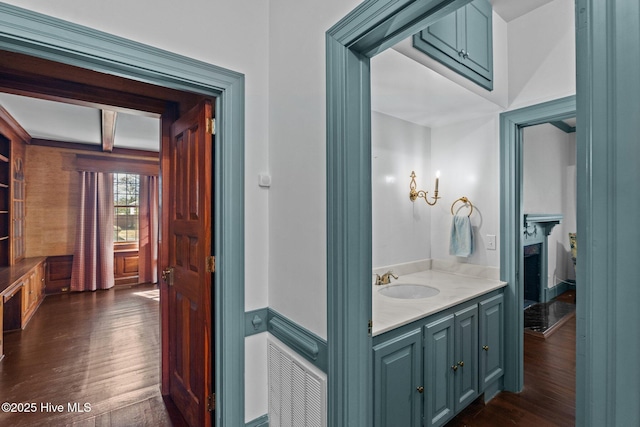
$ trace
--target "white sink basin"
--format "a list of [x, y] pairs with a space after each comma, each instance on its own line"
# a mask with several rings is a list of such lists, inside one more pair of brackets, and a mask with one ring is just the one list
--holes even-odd
[[425, 285], [415, 284], [398, 284], [394, 285], [388, 285], [380, 289], [378, 292], [382, 295], [393, 298], [402, 299], [420, 299], [432, 297], [437, 295], [440, 293], [439, 289]]

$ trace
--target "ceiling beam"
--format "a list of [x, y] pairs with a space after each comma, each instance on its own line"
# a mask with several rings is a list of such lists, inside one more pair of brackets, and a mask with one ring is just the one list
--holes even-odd
[[103, 109], [101, 112], [102, 138], [102, 150], [105, 152], [112, 152], [114, 147], [115, 133], [117, 115], [117, 111]]

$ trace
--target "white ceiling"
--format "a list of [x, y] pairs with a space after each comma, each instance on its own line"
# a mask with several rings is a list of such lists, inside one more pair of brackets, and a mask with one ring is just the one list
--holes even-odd
[[499, 106], [459, 85], [393, 49], [388, 49], [371, 59], [371, 75], [372, 93], [371, 98], [372, 110], [382, 113], [430, 128], [448, 125], [452, 123], [484, 116], [501, 111]]
[[[371, 59], [372, 103], [372, 110], [427, 127], [437, 127], [472, 119], [501, 111], [501, 107], [444, 77], [421, 63], [421, 58], [425, 55], [414, 49], [410, 40], [404, 40], [392, 49], [388, 49]], [[508, 22], [526, 14], [554, 0], [490, 0], [496, 13], [503, 19]]]
[[[395, 117], [429, 127], [443, 126], [457, 121], [470, 119], [499, 111], [499, 107], [391, 48], [372, 59], [372, 109]], [[0, 103], [22, 126], [33, 138], [101, 145], [101, 113], [99, 109], [0, 93]], [[115, 147], [154, 151], [159, 151], [160, 131], [159, 120], [142, 115], [118, 113], [116, 122]], [[507, 22], [511, 21], [553, 0], [490, 0], [496, 13]]]
[[555, 0], [490, 0], [494, 10], [505, 22], [509, 22], [537, 8]]
[[[94, 145], [100, 145], [102, 140], [101, 123], [101, 113], [100, 109], [27, 97], [4, 93], [0, 93], [0, 105], [5, 108], [22, 127], [34, 138]], [[160, 126], [159, 119], [143, 115], [129, 114], [117, 112], [114, 147], [159, 152]]]

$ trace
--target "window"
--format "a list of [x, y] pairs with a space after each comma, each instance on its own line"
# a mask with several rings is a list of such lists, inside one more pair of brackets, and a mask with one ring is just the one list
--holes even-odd
[[140, 178], [138, 174], [114, 173], [113, 176], [114, 202], [114, 244], [133, 243], [137, 243], [139, 235], [139, 198]]

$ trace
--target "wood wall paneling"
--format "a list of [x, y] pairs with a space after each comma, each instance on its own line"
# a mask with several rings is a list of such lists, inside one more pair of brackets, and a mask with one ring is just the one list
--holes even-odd
[[73, 257], [73, 255], [61, 255], [59, 256], [51, 256], [47, 258], [46, 283], [46, 295], [67, 292], [69, 292], [71, 280]]

